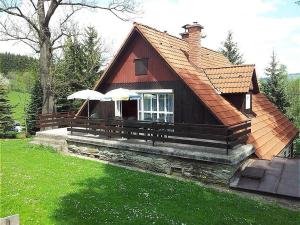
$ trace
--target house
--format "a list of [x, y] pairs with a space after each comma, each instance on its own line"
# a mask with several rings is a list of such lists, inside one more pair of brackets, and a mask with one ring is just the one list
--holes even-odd
[[[221, 53], [202, 46], [201, 42], [203, 27], [197, 23], [183, 25], [184, 31], [179, 38], [171, 35], [166, 32], [162, 32], [145, 25], [134, 23], [133, 27], [127, 38], [109, 66], [96, 84], [94, 89], [102, 93], [118, 88], [125, 88], [134, 90], [142, 95], [140, 100], [105, 103], [97, 102], [92, 105], [92, 112], [97, 114], [101, 118], [105, 118], [117, 116], [140, 120], [156, 120], [174, 123], [210, 124], [231, 126], [251, 119], [251, 133], [247, 141], [254, 146], [256, 156], [260, 159], [270, 159], [274, 156], [290, 156], [293, 149], [293, 140], [298, 136], [298, 131], [295, 127], [260, 91], [258, 85], [255, 64], [232, 65]], [[86, 106], [81, 108], [80, 113], [85, 114]]]

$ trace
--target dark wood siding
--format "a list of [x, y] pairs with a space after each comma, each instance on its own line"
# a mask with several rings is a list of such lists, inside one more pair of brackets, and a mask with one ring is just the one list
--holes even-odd
[[231, 94], [223, 94], [222, 96], [233, 105], [239, 110], [239, 111], [244, 112], [245, 106], [245, 93], [237, 93], [233, 94], [233, 93]]
[[114, 102], [106, 102], [92, 101], [91, 105], [90, 103], [91, 110], [91, 114], [95, 113], [97, 114], [97, 118], [104, 118], [111, 119], [115, 117], [115, 107]]
[[250, 109], [246, 110], [245, 108], [246, 100], [246, 95], [245, 93], [225, 94], [222, 95], [223, 97], [240, 111], [245, 114], [252, 114], [252, 94], [250, 91], [250, 96], [251, 100]]
[[254, 73], [251, 80], [252, 84], [251, 82], [251, 87], [252, 87], [250, 91], [255, 94], [259, 93], [259, 87], [258, 85], [256, 73]]
[[[194, 94], [185, 84], [180, 81], [174, 81], [172, 82], [159, 82], [129, 83], [125, 83], [109, 84], [102, 86], [99, 90], [100, 92], [105, 93], [110, 90], [118, 88], [123, 88], [139, 90], [164, 89], [170, 89], [174, 90], [174, 121], [177, 123], [187, 123], [210, 124], [220, 124], [216, 118], [212, 114], [200, 101]], [[110, 107], [110, 109], [106, 109], [107, 112], [114, 112], [114, 105], [107, 106], [105, 102], [98, 102], [96, 106], [92, 106], [92, 111], [96, 111], [101, 108]], [[104, 115], [113, 115], [111, 113]]]
[[[135, 35], [130, 43], [115, 65], [116, 65], [110, 73], [107, 80], [103, 82], [110, 83], [128, 83], [145, 82], [168, 81], [173, 81], [178, 79], [178, 77], [173, 75], [168, 65], [162, 61], [161, 57], [157, 54], [153, 48], [144, 39], [137, 35]], [[144, 59], [142, 58], [148, 59], [148, 70], [146, 75], [140, 75], [136, 76], [135, 71], [135, 60], [138, 59]]]

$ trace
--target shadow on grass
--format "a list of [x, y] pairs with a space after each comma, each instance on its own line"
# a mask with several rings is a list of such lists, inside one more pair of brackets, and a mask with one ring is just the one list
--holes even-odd
[[191, 224], [208, 224], [270, 224], [274, 225], [279, 224], [296, 224], [297, 217], [296, 213], [270, 206], [260, 205], [260, 203], [243, 199], [243, 201], [235, 196], [230, 194], [221, 193], [208, 189], [199, 187], [189, 182], [182, 182], [175, 180], [132, 171], [107, 165], [104, 165], [103, 174], [86, 179], [80, 183], [72, 184], [71, 188], [74, 188], [74, 192], [66, 195], [60, 199], [59, 206], [53, 213], [52, 218], [57, 225], [84, 225], [115, 224], [119, 225], [126, 224], [135, 225], [158, 224], [170, 224], [174, 225]]
[[[153, 186], [153, 182], [160, 186], [166, 182], [157, 181], [163, 178], [150, 176], [149, 174], [142, 174], [106, 165], [104, 168], [104, 176], [87, 179], [80, 183], [72, 184], [77, 190], [73, 193], [66, 195], [60, 199], [59, 206], [55, 211], [52, 216], [56, 224], [73, 225], [121, 224], [148, 224], [149, 222], [157, 224], [170, 224], [173, 222], [162, 213], [164, 207], [159, 205], [157, 197], [161, 195], [161, 190]], [[164, 187], [168, 189], [171, 182]]]

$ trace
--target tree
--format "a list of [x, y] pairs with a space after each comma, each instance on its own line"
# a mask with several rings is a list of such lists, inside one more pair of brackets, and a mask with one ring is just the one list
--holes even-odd
[[14, 130], [14, 122], [12, 118], [12, 108], [8, 100], [7, 93], [7, 85], [5, 81], [1, 75], [0, 78], [0, 138], [15, 137], [16, 134]]
[[83, 49], [80, 43], [77, 38], [73, 38], [69, 37], [66, 41], [65, 45], [63, 49], [63, 57], [57, 62], [56, 67], [56, 73], [57, 75], [55, 81], [55, 93], [57, 100], [57, 111], [66, 111], [75, 110], [76, 105], [72, 104], [68, 99], [67, 101], [67, 96], [76, 91], [86, 89], [84, 79], [84, 58]]
[[95, 28], [93, 27], [88, 27], [85, 31], [84, 39], [82, 44], [85, 61], [85, 67], [87, 75], [86, 76], [86, 85], [88, 88], [92, 88], [98, 78], [99, 78], [97, 73], [102, 65], [103, 65], [104, 59], [103, 54], [105, 51], [104, 45]]
[[43, 95], [41, 84], [39, 80], [40, 79], [36, 79], [31, 91], [30, 100], [26, 110], [26, 122], [27, 132], [31, 134], [35, 134], [36, 131], [38, 131], [37, 124], [38, 116], [42, 111], [42, 106], [43, 100], [42, 93]]
[[289, 103], [287, 95], [287, 71], [286, 66], [282, 65], [280, 65], [277, 59], [275, 52], [273, 50], [271, 57], [271, 61], [269, 67], [266, 68], [266, 72], [267, 78], [266, 82], [263, 82], [261, 86], [261, 90], [265, 93], [269, 100], [273, 103], [284, 113], [286, 113], [286, 110], [289, 105]]
[[[5, 14], [6, 18], [2, 14], [0, 17], [0, 30], [2, 42], [11, 40], [16, 41], [20, 41], [31, 47], [35, 52], [39, 53], [39, 75], [43, 92], [43, 102], [42, 113], [50, 113], [55, 111], [54, 96], [52, 84], [53, 79], [53, 75], [51, 71], [51, 65], [54, 50], [62, 47], [59, 41], [64, 37], [72, 35], [70, 32], [70, 27], [72, 27], [71, 18], [75, 13], [82, 9], [104, 10], [110, 12], [114, 15], [122, 20], [127, 20], [130, 15], [137, 13], [136, 8], [137, 6], [134, 0], [110, 0], [107, 5], [101, 5], [101, 1], [87, 0], [22, 0], [0, 0], [0, 13]], [[57, 27], [53, 22], [58, 21]], [[53, 19], [55, 15], [57, 16], [56, 20]]]
[[223, 46], [221, 47], [220, 51], [224, 56], [228, 58], [228, 60], [233, 64], [237, 64], [235, 65], [241, 64], [244, 62], [243, 57], [243, 55], [241, 54], [236, 42], [233, 41], [233, 33], [232, 31], [228, 31], [228, 34], [226, 39], [225, 42], [222, 43]]
[[79, 41], [77, 37], [69, 37], [67, 40], [63, 49], [63, 57], [57, 63], [56, 67], [55, 92], [57, 100], [57, 111], [65, 111], [76, 110], [79, 106], [80, 102], [76, 101], [75, 102], [71, 102], [66, 99], [68, 95], [80, 90], [87, 89], [91, 89], [94, 85], [96, 80], [99, 79], [99, 70], [103, 63], [104, 58], [102, 53], [105, 51], [103, 43], [102, 44], [101, 39], [96, 31], [94, 27], [88, 27], [85, 31], [84, 37], [82, 41]]
[[290, 105], [287, 110], [287, 114], [289, 118], [293, 121], [297, 128], [300, 129], [300, 78], [296, 79], [292, 79], [288, 81], [287, 89], [287, 93], [289, 101], [290, 101]]

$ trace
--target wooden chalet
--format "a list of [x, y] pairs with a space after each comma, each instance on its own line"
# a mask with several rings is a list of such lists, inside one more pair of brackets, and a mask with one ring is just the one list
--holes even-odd
[[[251, 122], [251, 133], [244, 142], [254, 146], [256, 156], [261, 159], [270, 159], [276, 155], [288, 156], [292, 155], [293, 141], [299, 132], [294, 126], [260, 91], [258, 85], [255, 65], [233, 65], [220, 53], [202, 46], [201, 41], [203, 27], [197, 23], [183, 25], [184, 31], [179, 38], [138, 23], [134, 23], [133, 27], [125, 41], [108, 67], [95, 86], [94, 90], [104, 93], [117, 88], [124, 88], [134, 90], [142, 96], [140, 100], [109, 102], [92, 101], [90, 109], [94, 118], [103, 119], [121, 118], [130, 121], [155, 121], [173, 124], [199, 124], [206, 125], [209, 131], [209, 125], [233, 127], [244, 123]], [[83, 116], [87, 114], [86, 104], [85, 103], [77, 114]]]

